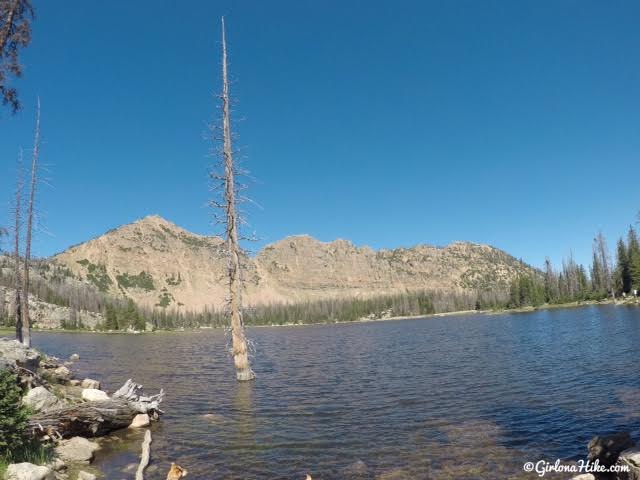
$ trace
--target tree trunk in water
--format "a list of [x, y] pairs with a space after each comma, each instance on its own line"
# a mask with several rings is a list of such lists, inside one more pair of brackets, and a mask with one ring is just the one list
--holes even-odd
[[236, 205], [236, 195], [234, 173], [234, 168], [230, 121], [229, 92], [227, 68], [227, 56], [224, 19], [222, 19], [222, 36], [223, 58], [222, 62], [223, 78], [223, 92], [222, 96], [223, 116], [223, 134], [224, 142], [223, 147], [225, 182], [226, 226], [229, 284], [229, 302], [232, 336], [232, 347], [237, 379], [241, 382], [254, 379], [255, 375], [250, 366], [247, 343], [243, 323], [241, 294], [242, 290], [240, 255], [240, 249], [238, 241], [238, 231]]
[[35, 192], [37, 181], [37, 175], [40, 141], [40, 101], [38, 97], [37, 103], [36, 120], [34, 143], [32, 159], [30, 189], [27, 216], [27, 222], [23, 278], [22, 307], [21, 318], [22, 316], [22, 343], [28, 347], [31, 347], [31, 323], [29, 315], [29, 309], [30, 265], [32, 236], [33, 220], [35, 197]]

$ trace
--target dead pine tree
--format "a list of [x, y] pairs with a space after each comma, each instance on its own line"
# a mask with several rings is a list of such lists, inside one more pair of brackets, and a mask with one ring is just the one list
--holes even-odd
[[14, 266], [14, 286], [15, 290], [14, 305], [14, 313], [16, 333], [16, 338], [19, 342], [23, 343], [21, 293], [22, 288], [21, 271], [20, 246], [21, 219], [22, 203], [23, 179], [23, 153], [21, 149], [19, 154], [15, 195], [14, 216], [14, 250], [13, 254]]
[[23, 261], [22, 294], [22, 343], [30, 348], [31, 345], [31, 323], [29, 315], [29, 305], [30, 271], [31, 251], [35, 196], [38, 174], [40, 142], [40, 101], [38, 97], [37, 103], [33, 153], [32, 154], [31, 175], [27, 211], [26, 225], [25, 252]]
[[222, 106], [222, 162], [220, 175], [212, 173], [212, 178], [217, 181], [222, 192], [222, 201], [211, 201], [212, 205], [221, 209], [223, 213], [220, 217], [220, 222], [225, 225], [226, 245], [226, 251], [228, 258], [228, 274], [229, 290], [228, 307], [231, 325], [232, 353], [236, 370], [237, 380], [242, 381], [254, 380], [255, 375], [250, 366], [248, 347], [243, 321], [242, 302], [242, 284], [241, 261], [242, 250], [239, 244], [238, 188], [236, 184], [236, 176], [238, 169], [233, 157], [232, 138], [230, 118], [230, 104], [227, 54], [224, 19], [222, 17], [222, 72], [223, 88], [221, 96]]

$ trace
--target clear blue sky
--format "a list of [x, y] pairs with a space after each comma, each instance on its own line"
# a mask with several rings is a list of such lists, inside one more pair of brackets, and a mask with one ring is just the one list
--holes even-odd
[[34, 0], [37, 12], [32, 45], [24, 52], [25, 78], [17, 83], [25, 109], [12, 118], [4, 108], [0, 117], [0, 223], [7, 223], [14, 178], [14, 160], [20, 144], [30, 148], [35, 97], [42, 97], [43, 162], [49, 165], [52, 187], [42, 187], [39, 201], [46, 233], [38, 233], [34, 250], [44, 256], [154, 212], [197, 233], [213, 233], [205, 203], [208, 197], [206, 123], [215, 118], [218, 106], [213, 94], [220, 90], [219, 18], [226, 15], [240, 139], [247, 165], [258, 180], [250, 194], [265, 209], [251, 211], [251, 223], [266, 244], [291, 234], [308, 233], [324, 241], [342, 237], [374, 248], [448, 243], [458, 239], [492, 244], [539, 266], [547, 254], [556, 262], [572, 248], [579, 261], [588, 262], [594, 233], [602, 228], [611, 245], [633, 220], [640, 205], [637, 164], [640, 154], [640, 3], [629, 1], [365, 1], [160, 1]]

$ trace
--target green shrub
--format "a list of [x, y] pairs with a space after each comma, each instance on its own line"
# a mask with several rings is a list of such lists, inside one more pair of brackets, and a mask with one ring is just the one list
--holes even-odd
[[148, 272], [143, 271], [136, 275], [130, 275], [126, 273], [115, 276], [119, 287], [127, 289], [132, 288], [137, 288], [149, 291], [155, 290], [152, 276]]
[[29, 414], [27, 408], [21, 404], [22, 392], [17, 383], [16, 375], [6, 369], [0, 369], [0, 457], [8, 458], [12, 458], [16, 452], [23, 450], [26, 444], [25, 433]]

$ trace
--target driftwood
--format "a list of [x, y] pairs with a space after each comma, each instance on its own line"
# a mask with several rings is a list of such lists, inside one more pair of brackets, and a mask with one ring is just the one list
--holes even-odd
[[63, 438], [69, 438], [75, 436], [92, 437], [101, 436], [118, 429], [128, 427], [136, 414], [146, 413], [156, 420], [162, 412], [159, 407], [164, 395], [162, 389], [158, 395], [146, 396], [142, 395], [142, 386], [129, 380], [107, 400], [91, 401], [41, 413], [32, 416], [29, 422], [29, 431], [35, 436], [41, 437], [45, 436]]
[[150, 460], [150, 446], [152, 439], [150, 430], [147, 429], [145, 433], [144, 440], [142, 444], [142, 449], [141, 460], [137, 470], [135, 480], [144, 480], [144, 471], [148, 465]]

